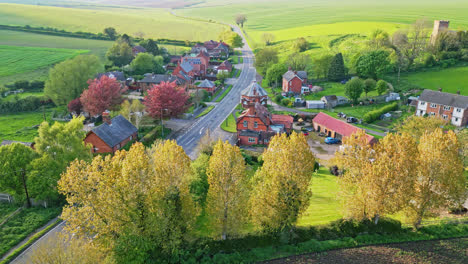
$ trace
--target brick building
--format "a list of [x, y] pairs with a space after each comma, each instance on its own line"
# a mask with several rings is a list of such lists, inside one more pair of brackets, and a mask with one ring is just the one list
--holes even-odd
[[456, 126], [466, 126], [468, 123], [468, 96], [464, 96], [459, 94], [459, 92], [456, 94], [442, 92], [440, 88], [439, 91], [434, 91], [425, 89], [420, 96], [418, 100], [416, 111], [416, 116], [422, 116], [426, 115], [440, 117], [448, 121], [452, 124]]
[[216, 86], [212, 81], [205, 79], [197, 86], [197, 88], [206, 90], [208, 92], [212, 94], [215, 92], [216, 88]]
[[302, 87], [307, 85], [307, 72], [303, 71], [293, 71], [290, 69], [283, 75], [283, 79], [282, 88], [283, 92], [288, 93], [301, 94], [302, 92]]
[[175, 81], [177, 86], [182, 88], [187, 91], [188, 83], [185, 79], [184, 79], [178, 76], [165, 74], [153, 74], [147, 73], [149, 74], [145, 74], [143, 79], [138, 81], [137, 82], [137, 86], [144, 91], [151, 89], [153, 85], [157, 85], [161, 83], [162, 82], [173, 82]]
[[85, 144], [92, 144], [92, 153], [113, 153], [118, 150], [124, 146], [130, 141], [137, 138], [137, 128], [126, 119], [123, 116], [119, 115], [111, 119], [108, 112], [103, 112], [103, 121], [104, 123], [88, 132], [84, 140]]
[[244, 108], [248, 108], [249, 106], [253, 104], [258, 103], [262, 105], [267, 105], [268, 95], [266, 91], [255, 81], [253, 83], [246, 88], [245, 89], [241, 91], [241, 103]]
[[[331, 137], [336, 138], [341, 140], [346, 137], [350, 136], [355, 133], [363, 129], [361, 129], [345, 122], [334, 118], [322, 112], [316, 115], [312, 121], [315, 131], [325, 133], [327, 137]], [[372, 135], [367, 135], [368, 143], [372, 144], [376, 142], [376, 140]]]
[[236, 124], [238, 140], [238, 145], [255, 145], [257, 144], [268, 145], [270, 141], [270, 138], [279, 133], [291, 133], [293, 121], [292, 116], [282, 115], [273, 115], [268, 111], [266, 107], [257, 102], [250, 104], [247, 108], [237, 119]]

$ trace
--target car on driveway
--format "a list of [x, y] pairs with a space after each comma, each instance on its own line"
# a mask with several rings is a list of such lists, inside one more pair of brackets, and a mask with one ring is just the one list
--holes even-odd
[[303, 131], [303, 135], [306, 136], [310, 135], [309, 134], [307, 131]]
[[346, 119], [347, 123], [356, 123], [358, 121], [357, 118], [353, 117], [349, 117]]
[[337, 144], [341, 142], [341, 140], [331, 137], [327, 137], [325, 140], [325, 143], [328, 144]]

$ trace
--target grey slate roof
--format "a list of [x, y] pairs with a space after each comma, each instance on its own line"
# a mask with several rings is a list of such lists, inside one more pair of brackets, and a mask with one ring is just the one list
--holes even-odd
[[183, 70], [187, 73], [191, 72], [193, 70], [193, 66], [187, 61], [183, 61], [180, 65]]
[[297, 74], [297, 76], [304, 80], [307, 79], [307, 72], [305, 71], [298, 71]]
[[171, 82], [176, 81], [177, 84], [180, 85], [186, 82], [183, 79], [179, 78], [176, 76], [161, 74], [145, 74], [145, 77], [141, 80], [137, 81], [140, 83], [151, 83], [158, 84], [162, 82], [162, 81], [167, 82]]
[[339, 100], [338, 99], [336, 95], [326, 95], [328, 96], [323, 96], [327, 102]]
[[258, 137], [260, 134], [261, 133], [256, 131], [250, 130], [241, 130], [239, 134], [241, 136], [253, 136]]
[[419, 100], [422, 101], [439, 104], [449, 106], [465, 109], [468, 108], [468, 96], [465, 96], [461, 95], [442, 92], [425, 89], [421, 95], [420, 94]]
[[97, 127], [92, 130], [95, 134], [105, 142], [108, 146], [113, 147], [120, 143], [127, 138], [128, 138], [137, 131], [137, 128], [121, 115], [118, 115], [111, 120], [111, 124], [104, 123]]
[[206, 79], [202, 81], [198, 86], [200, 88], [210, 88], [215, 86], [215, 84], [209, 80]]
[[[299, 77], [300, 79], [305, 80], [293, 71], [289, 70], [283, 75], [283, 78], [287, 80], [288, 81], [292, 80], [295, 76]], [[304, 72], [306, 75], [308, 74]]]
[[98, 78], [98, 79], [105, 75], [109, 77], [110, 78], [114, 78], [118, 81], [125, 81], [126, 79], [124, 73], [119, 71], [111, 71], [113, 72], [100, 73], [95, 76]]
[[247, 87], [243, 91], [242, 89], [241, 95], [248, 96], [266, 96], [268, 95], [266, 91], [255, 81]]

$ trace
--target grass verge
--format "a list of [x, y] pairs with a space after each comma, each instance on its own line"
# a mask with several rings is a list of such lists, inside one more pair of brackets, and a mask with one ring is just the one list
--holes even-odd
[[56, 221], [52, 223], [42, 230], [33, 235], [27, 242], [19, 247], [10, 254], [3, 260], [0, 263], [1, 264], [6, 264], [11, 262], [12, 261], [23, 252], [30, 246], [39, 239], [45, 234], [62, 222], [61, 218], [56, 220]]
[[234, 133], [238, 132], [237, 131], [236, 124], [235, 116], [234, 118], [233, 114], [230, 114], [223, 122], [221, 125], [221, 129], [222, 129], [227, 132]]
[[201, 113], [197, 116], [195, 117], [197, 118], [201, 117], [207, 114], [213, 109], [214, 109], [214, 107], [216, 106], [213, 105], [209, 106]]
[[214, 101], [216, 102], [220, 102], [229, 92], [232, 88], [232, 85], [229, 85], [226, 89], [224, 89], [223, 93]]

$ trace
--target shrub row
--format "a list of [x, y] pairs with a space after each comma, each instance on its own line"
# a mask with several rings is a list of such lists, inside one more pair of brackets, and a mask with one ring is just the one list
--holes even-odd
[[46, 82], [42, 81], [35, 80], [33, 81], [20, 80], [13, 83], [4, 86], [10, 90], [21, 90], [19, 89], [26, 90], [40, 90], [44, 88]]
[[11, 113], [16, 112], [33, 111], [39, 109], [41, 106], [46, 105], [51, 105], [53, 104], [51, 100], [43, 96], [41, 97], [32, 96], [28, 96], [28, 97], [13, 100], [9, 101], [5, 100], [0, 100], [0, 113]]
[[393, 111], [397, 109], [398, 107], [398, 102], [394, 102], [394, 103], [387, 105], [375, 110], [371, 111], [367, 113], [363, 116], [363, 121], [367, 123], [370, 123], [374, 121], [379, 119], [381, 115], [382, 115], [391, 111]]

